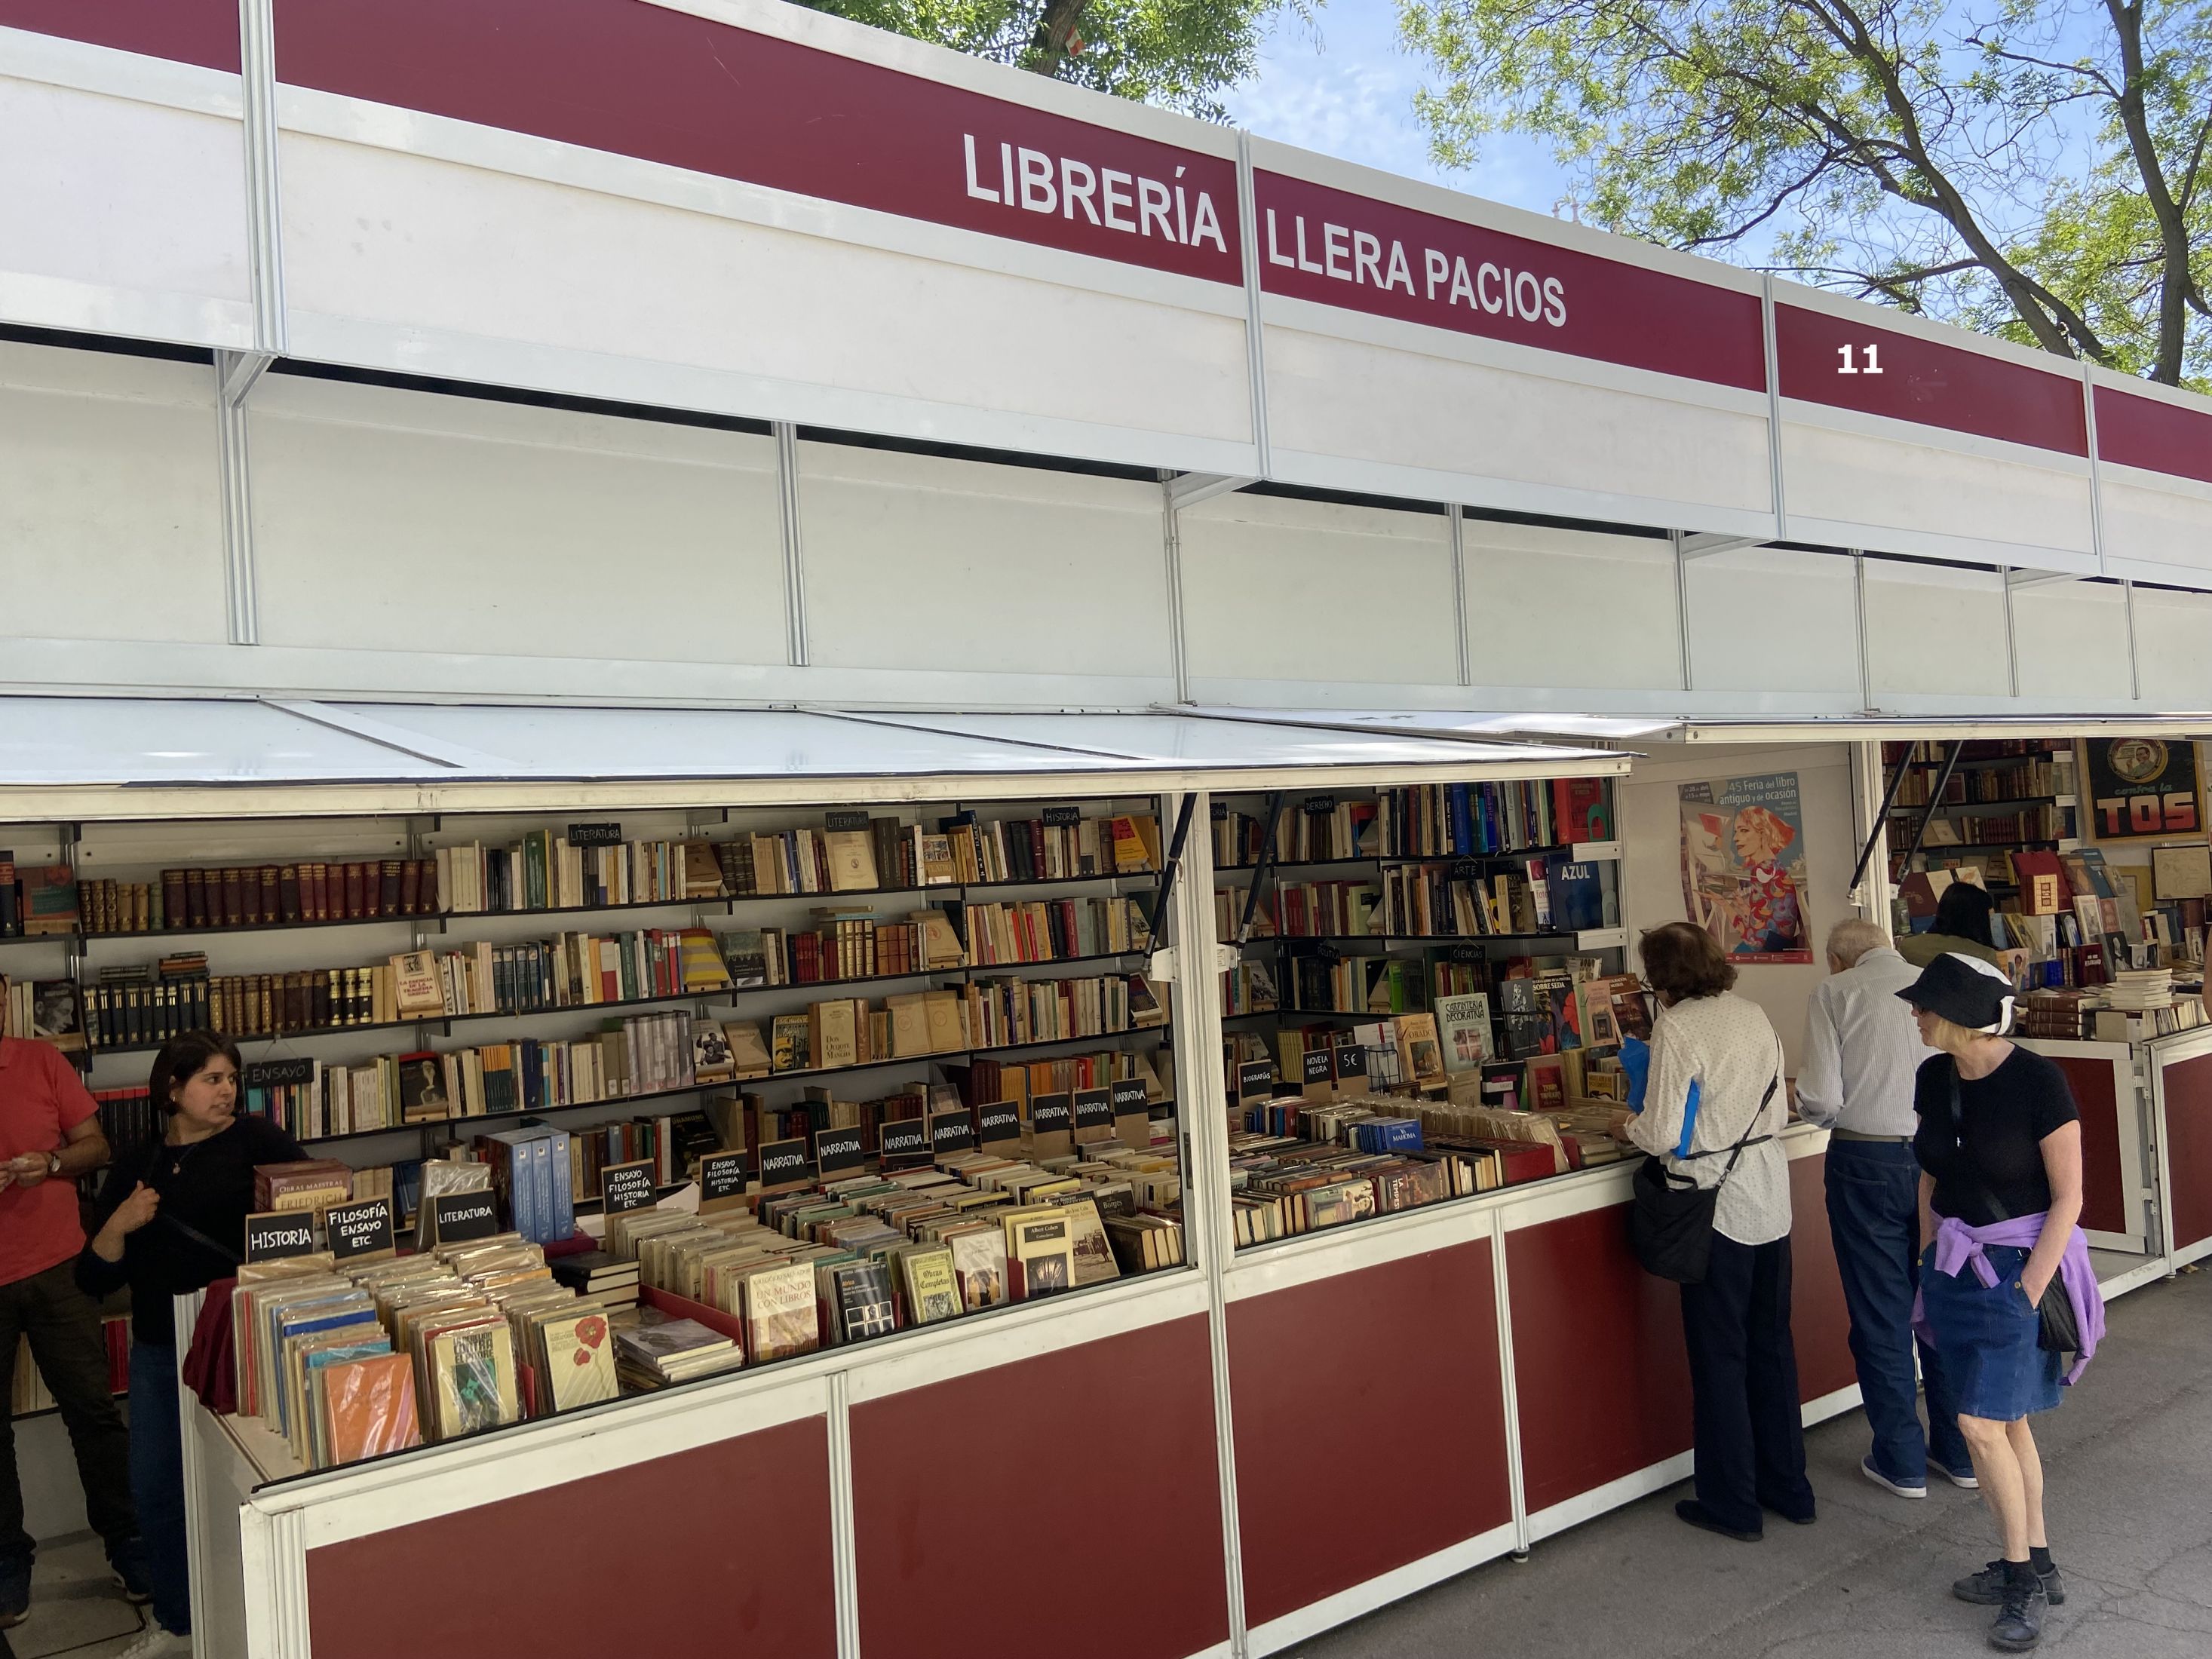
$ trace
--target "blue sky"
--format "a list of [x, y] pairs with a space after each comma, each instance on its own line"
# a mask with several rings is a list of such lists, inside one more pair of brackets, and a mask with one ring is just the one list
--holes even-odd
[[1424, 77], [1422, 65], [1399, 48], [1393, 0], [1326, 0], [1310, 27], [1280, 14], [1261, 56], [1259, 74], [1224, 99], [1231, 122], [1268, 137], [1397, 173], [1430, 180], [1537, 212], [1565, 214], [1566, 182], [1544, 148], [1518, 137], [1492, 139], [1476, 168], [1450, 174], [1435, 167], [1411, 102]]

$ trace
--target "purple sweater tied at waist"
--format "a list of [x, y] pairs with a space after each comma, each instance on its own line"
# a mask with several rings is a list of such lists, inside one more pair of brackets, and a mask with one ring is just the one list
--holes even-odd
[[[1942, 1217], [1934, 1245], [1934, 1270], [1955, 1278], [1962, 1267], [1970, 1265], [1984, 1288], [1995, 1288], [1999, 1279], [1984, 1250], [1990, 1246], [2033, 1251], [2040, 1239], [2047, 1212], [2039, 1212], [1975, 1228], [1954, 1217]], [[2057, 1276], [2071, 1303], [2082, 1347], [2063, 1380], [2069, 1384], [2076, 1382], [2096, 1350], [2105, 1331], [2103, 1300], [2089, 1258], [2085, 1236], [2077, 1225], [2071, 1231]], [[1941, 1351], [1926, 1316], [1923, 1299], [1917, 1295], [1911, 1322], [1917, 1334]]]

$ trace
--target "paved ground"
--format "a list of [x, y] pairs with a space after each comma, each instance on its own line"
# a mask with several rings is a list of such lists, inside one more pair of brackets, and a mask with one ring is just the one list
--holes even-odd
[[[1948, 1582], [1997, 1553], [1979, 1499], [1941, 1483], [1920, 1503], [1892, 1498], [1855, 1473], [1865, 1449], [1864, 1419], [1856, 1412], [1816, 1429], [1808, 1440], [1821, 1518], [1813, 1528], [1774, 1524], [1761, 1545], [1741, 1546], [1684, 1528], [1671, 1513], [1679, 1486], [1539, 1545], [1526, 1565], [1495, 1562], [1297, 1648], [1298, 1659], [1938, 1659], [1981, 1650], [1988, 1613], [1950, 1599]], [[2054, 1548], [2071, 1589], [2047, 1626], [2043, 1650], [2072, 1659], [2204, 1659], [2212, 1654], [2212, 1273], [2193, 1273], [2135, 1292], [2112, 1305], [2108, 1345], [2060, 1410], [2039, 1423], [2050, 1482]], [[111, 1659], [137, 1630], [137, 1614], [113, 1595], [97, 1540], [82, 1533], [41, 1546], [31, 1620], [10, 1635], [20, 1659]]]
[[[1814, 1431], [1808, 1449], [1821, 1512], [1811, 1528], [1771, 1523], [1764, 1542], [1746, 1547], [1687, 1528], [1671, 1512], [1687, 1483], [1537, 1545], [1527, 1564], [1497, 1561], [1298, 1647], [1299, 1659], [1933, 1659], [1983, 1650], [1989, 1612], [1953, 1601], [1949, 1581], [1999, 1553], [1979, 1498], [1939, 1482], [1924, 1501], [1898, 1500], [1855, 1472], [1867, 1446], [1863, 1417], [1856, 1411]], [[2069, 1600], [2047, 1622], [2041, 1650], [2075, 1659], [2204, 1659], [2212, 1654], [2212, 1273], [2194, 1273], [2136, 1291], [2112, 1304], [2107, 1346], [2058, 1411], [2039, 1419], [2054, 1553], [2069, 1583]]]

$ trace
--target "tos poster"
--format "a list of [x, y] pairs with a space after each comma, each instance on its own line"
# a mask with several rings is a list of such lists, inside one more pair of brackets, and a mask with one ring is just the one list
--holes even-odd
[[1682, 873], [1688, 919], [1708, 931], [1730, 958], [1741, 963], [1808, 963], [1814, 960], [1804, 903], [1807, 869], [1797, 773], [1787, 772], [1680, 786]]

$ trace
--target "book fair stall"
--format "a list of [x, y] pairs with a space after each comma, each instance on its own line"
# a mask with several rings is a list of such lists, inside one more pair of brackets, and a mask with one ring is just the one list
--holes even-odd
[[[212, 1024], [242, 1046], [244, 1108], [288, 1128], [308, 1156], [265, 1168], [239, 1279], [179, 1304], [198, 1651], [225, 1659], [346, 1659], [388, 1650], [394, 1615], [487, 1656], [609, 1643], [649, 1652], [1170, 1659], [1265, 1655], [1683, 1478], [1692, 1428], [1676, 1296], [1627, 1250], [1620, 1047], [1649, 1021], [1637, 936], [1675, 919], [1711, 928], [1796, 1060], [1827, 928], [1853, 915], [1922, 933], [1954, 883], [1986, 890], [2029, 1041], [2063, 1065], [2083, 1110], [2094, 1259], [2112, 1296], [2212, 1253], [2212, 1030], [2202, 1019], [2212, 616], [2212, 404], [2186, 394], [755, 0], [0, 0], [0, 555], [11, 581], [0, 683], [0, 955], [9, 1034], [53, 1042], [84, 1069], [113, 1141], [149, 1132], [147, 1065], [170, 1034]], [[1858, 1401], [1822, 1195], [1826, 1133], [1792, 1124], [1796, 1345], [1808, 1422]], [[18, 1425], [25, 1463], [67, 1461], [52, 1415]]]

